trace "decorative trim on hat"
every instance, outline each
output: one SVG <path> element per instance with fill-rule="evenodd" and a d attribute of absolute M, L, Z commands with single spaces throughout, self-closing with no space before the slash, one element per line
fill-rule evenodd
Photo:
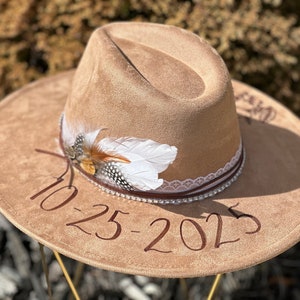
<path fill-rule="evenodd" d="M 196 188 L 185 191 L 179 192 L 167 192 L 163 193 L 155 192 L 148 192 L 127 191 L 118 189 L 108 185 L 103 182 L 97 181 L 96 182 L 95 178 L 86 173 L 81 171 L 81 173 L 86 179 L 99 188 L 103 191 L 112 195 L 125 198 L 129 200 L 133 200 L 141 202 L 165 205 L 172 204 L 178 204 L 189 203 L 206 199 L 207 198 L 212 197 L 221 192 L 230 186 L 234 182 L 235 182 L 240 175 L 244 166 L 246 156 L 244 147 L 242 147 L 241 154 L 238 161 L 234 167 L 230 170 L 223 174 L 220 178 L 216 178 L 207 183 L 202 185 L 199 189 Z"/>
<path fill-rule="evenodd" d="M 204 199 L 215 195 L 230 186 L 238 177 L 241 173 L 245 162 L 245 151 L 241 142 L 235 154 L 223 167 L 212 173 L 192 179 L 165 181 L 157 176 L 166 169 L 175 160 L 177 153 L 177 147 L 164 144 L 160 144 L 152 140 L 140 139 L 132 137 L 110 138 L 104 138 L 97 142 L 97 138 L 102 129 L 86 133 L 72 134 L 62 116 L 61 125 L 61 144 L 65 154 L 72 164 L 85 178 L 104 191 L 116 196 L 138 201 L 159 204 L 173 204 L 188 203 Z"/>
<path fill-rule="evenodd" d="M 170 181 L 164 180 L 163 184 L 157 189 L 157 191 L 172 192 L 179 192 L 184 191 L 195 188 L 199 189 L 199 187 L 204 186 L 210 183 L 214 180 L 222 177 L 222 175 L 232 169 L 237 163 L 241 156 L 241 154 L 243 150 L 242 144 L 241 142 L 235 154 L 230 161 L 225 164 L 225 166 L 219 169 L 215 172 L 209 174 L 205 176 L 201 176 L 194 179 L 191 178 L 183 180 L 174 180 Z"/>

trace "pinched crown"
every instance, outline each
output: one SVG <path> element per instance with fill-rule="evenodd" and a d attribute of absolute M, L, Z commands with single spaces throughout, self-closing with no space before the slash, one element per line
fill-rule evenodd
<path fill-rule="evenodd" d="M 146 23 L 112 23 L 98 29 L 92 34 L 74 77 L 72 87 L 64 110 L 64 121 L 67 125 L 70 135 L 74 140 L 74 144 L 67 143 L 66 151 L 76 156 L 76 139 L 80 139 L 80 134 L 88 134 L 107 127 L 105 135 L 116 140 L 131 138 L 138 140 L 148 140 L 158 144 L 176 148 L 176 155 L 168 162 L 168 167 L 163 169 L 157 180 L 174 181 L 200 178 L 216 172 L 231 161 L 241 146 L 241 140 L 230 77 L 224 63 L 215 50 L 199 37 L 191 33 L 172 26 Z M 98 171 L 85 161 L 92 173 Z M 122 153 L 116 153 L 123 157 Z M 127 162 L 127 167 L 131 164 Z"/>

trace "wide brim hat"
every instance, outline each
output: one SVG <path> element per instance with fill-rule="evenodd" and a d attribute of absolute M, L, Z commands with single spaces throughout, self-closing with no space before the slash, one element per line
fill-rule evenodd
<path fill-rule="evenodd" d="M 46 246 L 72 258 L 97 267 L 119 272 L 160 277 L 182 277 L 203 276 L 243 269 L 261 263 L 283 252 L 298 242 L 300 237 L 300 120 L 286 108 L 267 95 L 243 83 L 229 79 L 226 68 L 215 50 L 193 34 L 171 26 L 142 23 L 116 23 L 105 26 L 94 33 L 77 70 L 63 73 L 34 82 L 10 95 L 0 103 L 1 178 L 0 183 L 0 211 L 16 226 L 25 233 Z M 107 138 L 128 136 L 140 141 L 151 140 L 177 151 L 169 163 L 169 168 L 160 175 L 176 189 L 175 193 L 169 190 L 157 193 L 133 190 L 120 191 L 120 186 L 110 186 L 110 182 L 100 182 L 83 162 L 76 151 L 80 141 L 80 129 L 87 126 L 90 133 L 101 125 Z M 209 180 L 200 189 L 178 190 L 175 183 L 189 184 L 188 179 L 195 178 L 198 169 L 200 179 Z M 76 127 L 76 142 L 67 146 L 62 129 Z M 127 160 L 121 154 L 113 153 L 117 160 Z M 220 175 L 227 179 L 217 184 L 215 178 Z M 165 76 L 160 77 L 159 67 L 163 68 Z M 160 60 L 153 67 L 153 56 Z M 166 84 L 173 79 L 181 84 Z M 176 65 L 171 71 L 164 67 Z M 72 149 L 75 159 L 69 155 Z M 124 58 L 120 63 L 118 54 Z M 102 119 L 96 119 L 98 112 Z M 187 94 L 181 93 L 188 88 Z M 179 68 L 184 74 L 178 74 Z"/>

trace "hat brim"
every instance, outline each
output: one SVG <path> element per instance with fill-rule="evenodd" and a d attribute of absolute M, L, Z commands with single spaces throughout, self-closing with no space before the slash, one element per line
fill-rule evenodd
<path fill-rule="evenodd" d="M 36 152 L 36 148 L 61 154 L 58 141 L 60 116 L 63 110 L 74 71 L 70 71 L 35 82 L 12 94 L 0 103 L 1 178 L 0 183 L 0 210 L 16 227 L 43 244 L 67 256 L 91 265 L 113 271 L 159 277 L 184 277 L 205 276 L 242 269 L 265 261 L 279 254 L 298 242 L 300 237 L 300 175 L 300 126 L 299 119 L 277 102 L 266 95 L 242 83 L 233 81 L 243 141 L 246 151 L 246 160 L 243 172 L 235 183 L 215 197 L 189 204 L 161 206 L 133 201 L 106 194 L 76 172 L 72 189 L 67 188 L 70 174 L 64 174 L 63 179 L 57 179 L 65 170 L 66 162 L 62 157 Z"/>

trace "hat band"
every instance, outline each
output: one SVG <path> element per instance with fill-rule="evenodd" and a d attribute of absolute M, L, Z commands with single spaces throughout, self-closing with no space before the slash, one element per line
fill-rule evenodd
<path fill-rule="evenodd" d="M 227 179 L 222 177 L 224 174 L 226 178 L 226 173 L 229 177 L 230 170 L 234 169 L 234 166 L 236 166 L 241 156 L 243 149 L 241 142 L 235 154 L 230 161 L 225 164 L 225 166 L 219 169 L 215 172 L 211 173 L 206 176 L 201 176 L 194 179 L 176 180 L 169 181 L 165 180 L 161 187 L 157 188 L 156 192 L 157 191 L 172 192 L 184 191 L 202 187 L 210 184 L 214 181 L 217 181 L 223 179 L 223 180 Z"/>
<path fill-rule="evenodd" d="M 207 182 L 198 188 L 188 189 L 190 190 L 179 192 L 167 192 L 163 193 L 155 192 L 131 191 L 122 190 L 116 187 L 101 181 L 82 170 L 77 166 L 75 166 L 85 178 L 105 192 L 114 195 L 118 197 L 123 197 L 127 199 L 132 200 L 143 202 L 166 205 L 167 204 L 175 204 L 190 203 L 196 201 L 202 200 L 215 195 L 221 192 L 231 185 L 235 181 L 241 173 L 245 160 L 245 152 L 243 148 L 241 155 L 239 160 L 235 166 L 230 170 L 221 176 L 213 179 L 209 182 Z"/>
<path fill-rule="evenodd" d="M 68 125 L 63 114 L 61 120 L 60 145 L 71 168 L 75 168 L 91 182 L 106 192 L 123 198 L 140 201 L 163 204 L 176 204 L 201 200 L 214 195 L 220 192 L 230 185 L 240 174 L 244 164 L 245 158 L 245 152 L 241 142 L 235 154 L 224 166 L 213 173 L 193 179 L 167 181 L 158 177 L 158 174 L 165 170 L 175 159 L 177 154 L 177 147 L 166 144 L 161 144 L 149 139 L 142 139 L 131 137 L 112 138 L 108 137 L 97 140 L 97 138 L 102 129 L 88 132 L 82 128 L 81 131 L 74 134 Z"/>
<path fill-rule="evenodd" d="M 71 163 L 80 173 L 82 176 L 105 192 L 115 196 L 137 201 L 158 204 L 175 204 L 188 203 L 205 199 L 214 196 L 228 187 L 235 181 L 241 173 L 245 162 L 245 150 L 241 143 L 237 151 L 228 163 L 222 168 L 213 173 L 193 179 L 166 181 L 164 183 L 161 187 L 154 191 L 148 191 L 124 190 L 103 180 L 95 177 L 84 170 L 77 164 Z M 64 150 L 62 143 L 61 144 L 61 145 Z"/>

